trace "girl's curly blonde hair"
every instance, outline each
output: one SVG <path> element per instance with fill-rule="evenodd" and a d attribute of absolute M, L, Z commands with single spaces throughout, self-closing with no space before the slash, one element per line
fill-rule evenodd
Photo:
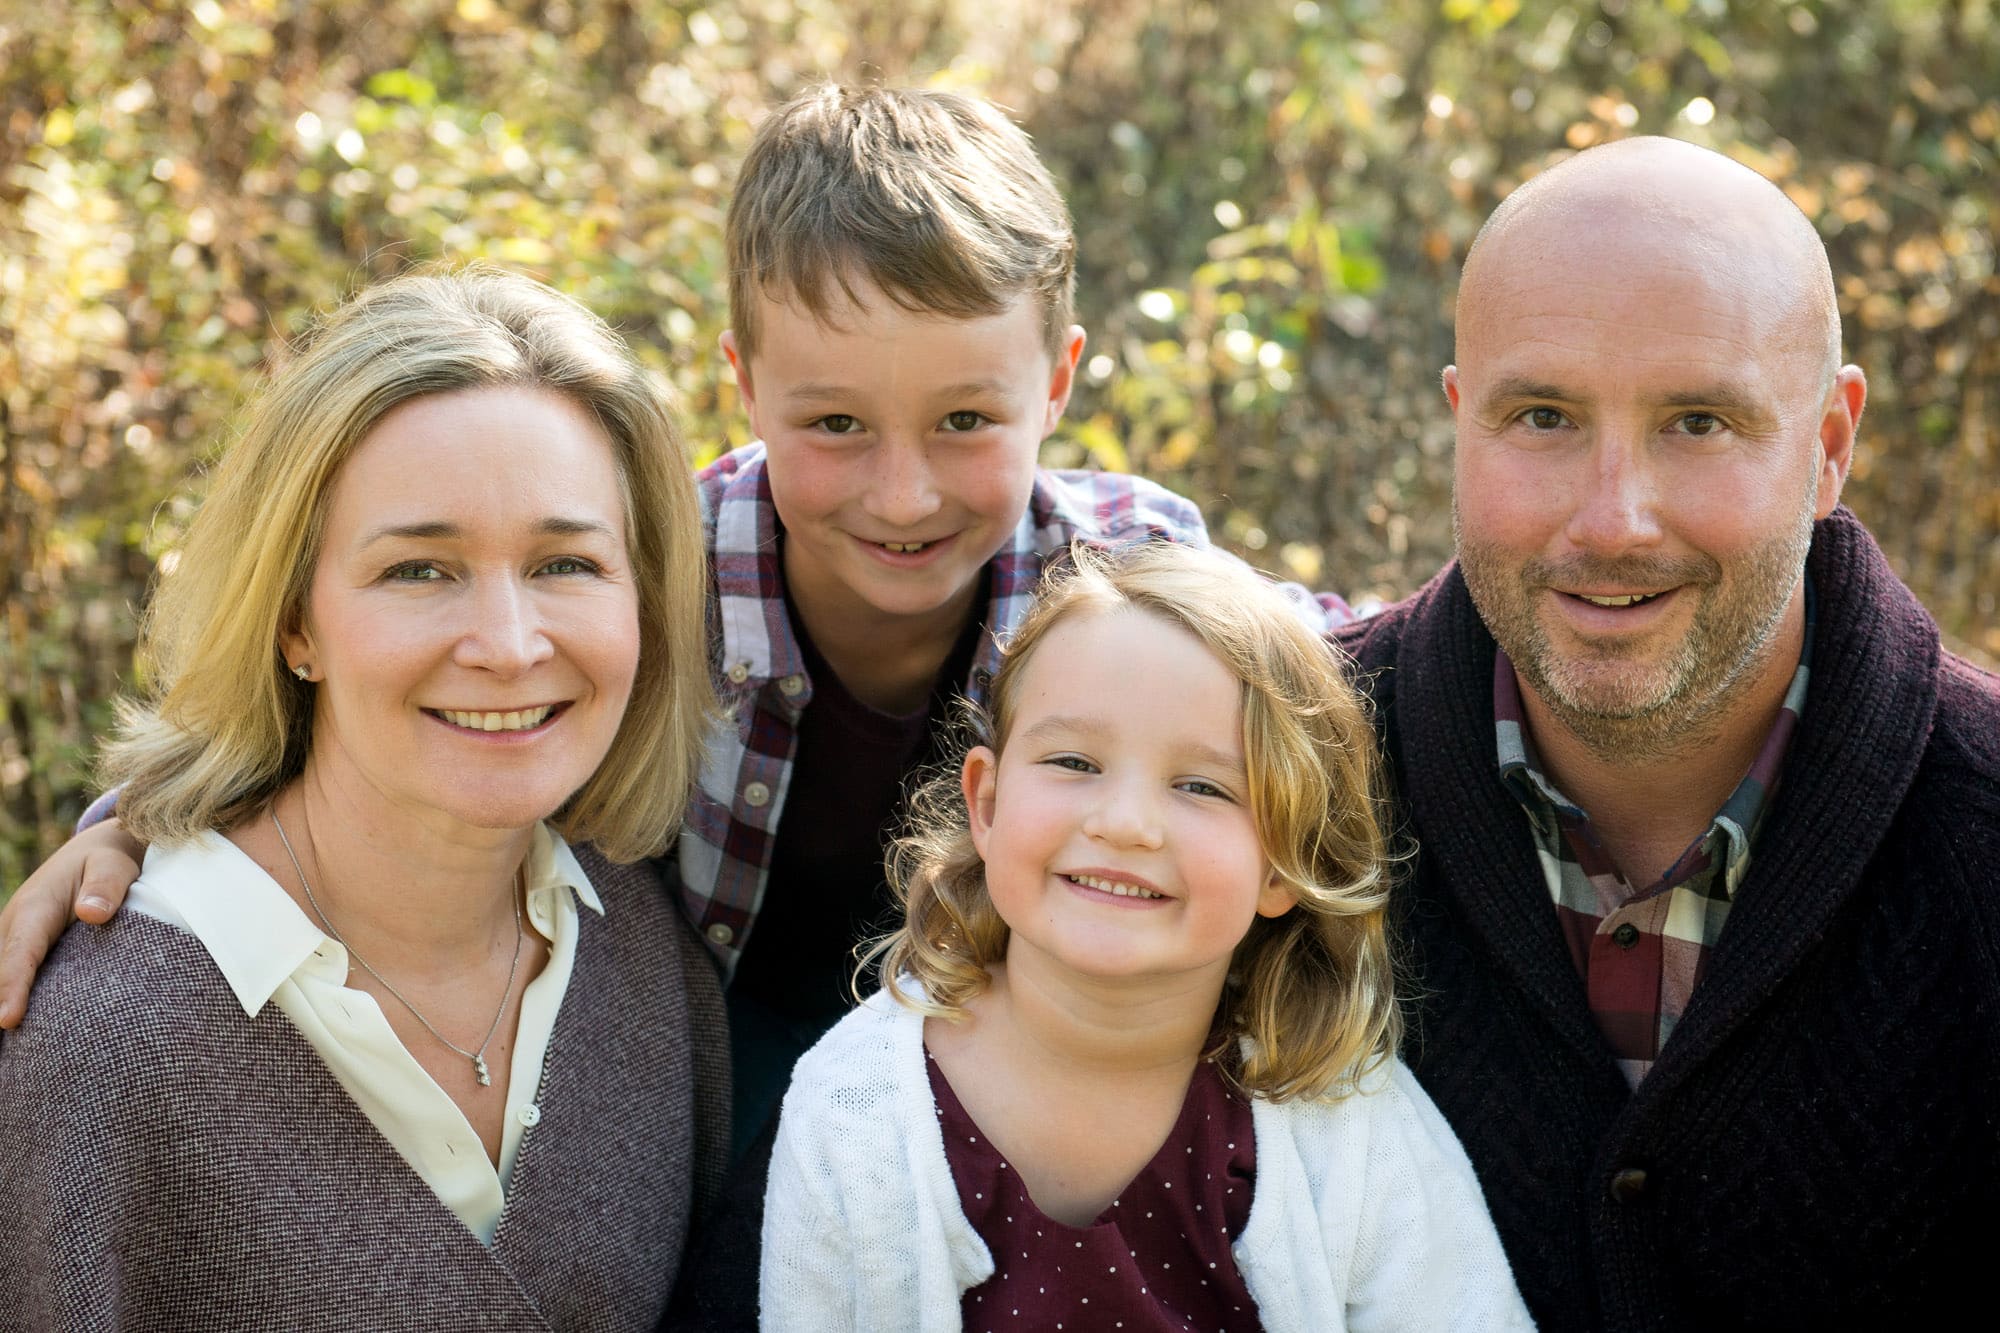
<path fill-rule="evenodd" d="M 967 705 L 973 741 L 1000 751 L 1009 737 L 1022 673 L 1051 627 L 1073 613 L 1132 608 L 1162 617 L 1195 635 L 1240 681 L 1250 807 L 1266 859 L 1296 896 L 1298 906 L 1278 918 L 1258 917 L 1235 952 L 1217 1023 L 1225 1051 L 1248 1039 L 1235 1079 L 1245 1091 L 1268 1098 L 1339 1097 L 1396 1048 L 1402 1030 L 1384 921 L 1390 871 L 1376 743 L 1365 705 L 1343 672 L 1338 652 L 1309 629 L 1282 593 L 1255 573 L 1221 555 L 1158 541 L 1106 551 L 1077 544 L 1052 573 L 1007 645 L 986 709 Z M 889 880 L 906 912 L 903 926 L 867 952 L 892 995 L 932 1015 L 954 1019 L 989 982 L 988 968 L 1005 957 L 1009 932 L 988 898 L 982 862 L 973 846 L 956 770 L 932 777 L 912 798 L 909 831 L 890 849 Z M 892 983 L 906 972 L 923 986 L 921 1001 Z"/>

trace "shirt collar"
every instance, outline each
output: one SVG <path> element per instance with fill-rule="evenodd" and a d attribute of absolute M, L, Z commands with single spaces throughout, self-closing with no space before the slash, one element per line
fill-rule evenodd
<path fill-rule="evenodd" d="M 1816 625 L 1816 596 L 1810 576 L 1804 579 L 1804 629 L 1800 657 L 1778 714 L 1745 775 L 1720 808 L 1701 843 L 1720 843 L 1723 889 L 1732 898 L 1749 867 L 1750 846 L 1765 813 L 1804 704 L 1809 681 Z M 1541 771 L 1521 699 L 1518 675 L 1504 651 L 1496 645 L 1493 690 L 1497 756 L 1500 779 L 1542 833 L 1552 836 L 1558 815 L 1587 823 L 1588 814 L 1562 794 Z"/>
<path fill-rule="evenodd" d="M 311 965 L 332 966 L 338 943 L 325 934 L 269 875 L 235 844 L 217 832 L 205 832 L 189 843 L 149 847 L 141 877 L 176 913 L 211 956 L 247 1015 L 255 1018 L 285 981 Z M 524 868 L 528 895 L 569 889 L 580 903 L 603 916 L 605 908 L 567 843 L 544 823 L 537 826 Z"/>

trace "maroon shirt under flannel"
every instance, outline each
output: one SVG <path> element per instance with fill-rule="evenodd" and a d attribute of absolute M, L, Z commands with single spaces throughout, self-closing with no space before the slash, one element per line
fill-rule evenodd
<path fill-rule="evenodd" d="M 1729 915 L 1736 887 L 1748 869 L 1754 837 L 1768 808 L 1807 693 L 1815 619 L 1814 595 L 1807 581 L 1803 651 L 1778 715 L 1746 774 L 1706 828 L 1659 878 L 1637 888 L 1604 847 L 1587 813 L 1562 794 L 1541 771 L 1522 705 L 1516 672 L 1505 652 L 1495 649 L 1494 706 L 1500 777 L 1527 813 L 1557 916 L 1586 989 L 1591 1013 L 1629 1084 L 1638 1087 L 1682 1016 Z"/>
<path fill-rule="evenodd" d="M 1260 1329 L 1255 1305 L 1230 1253 L 1249 1217 L 1254 1181 L 1254 1131 L 1250 1104 L 1229 1088 L 1211 1060 L 1198 1063 L 1176 1124 L 1157 1154 L 1090 1227 L 1076 1228 L 1050 1219 L 1033 1203 L 1023 1183 L 965 1110 L 928 1051 L 927 1069 L 962 1210 L 994 1255 L 994 1275 L 962 1297 L 962 1323 L 968 1333 L 1012 1333 L 1017 1330 L 1170 1330 L 1174 1333 Z"/>

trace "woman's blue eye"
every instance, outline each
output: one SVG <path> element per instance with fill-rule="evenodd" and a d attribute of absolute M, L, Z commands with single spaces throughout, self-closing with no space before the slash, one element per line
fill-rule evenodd
<path fill-rule="evenodd" d="M 385 578 L 400 581 L 437 581 L 443 577 L 443 573 L 430 561 L 409 561 L 391 567 L 385 574 Z"/>
<path fill-rule="evenodd" d="M 590 574 L 601 572 L 599 567 L 593 562 L 583 558 L 566 556 L 550 561 L 541 572 L 561 575 Z"/>

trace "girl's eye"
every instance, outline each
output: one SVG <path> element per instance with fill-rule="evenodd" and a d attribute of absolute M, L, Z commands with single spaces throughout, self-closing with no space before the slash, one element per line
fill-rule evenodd
<path fill-rule="evenodd" d="M 958 433 L 976 430 L 988 420 L 980 411 L 962 410 L 948 413 L 942 422 L 948 432 Z"/>
<path fill-rule="evenodd" d="M 392 567 L 383 576 L 386 580 L 409 582 L 436 581 L 443 578 L 444 574 L 433 562 L 421 560 L 405 561 Z"/>
<path fill-rule="evenodd" d="M 601 573 L 601 567 L 594 562 L 581 557 L 566 556 L 553 559 L 541 568 L 544 574 L 564 575 L 593 574 Z"/>
<path fill-rule="evenodd" d="M 1189 779 L 1177 784 L 1180 789 L 1194 795 L 1217 798 L 1225 800 L 1233 800 L 1229 792 L 1214 784 L 1201 779 Z"/>
<path fill-rule="evenodd" d="M 849 414 L 834 413 L 818 418 L 814 425 L 830 434 L 841 435 L 852 433 L 859 428 L 859 422 Z"/>

